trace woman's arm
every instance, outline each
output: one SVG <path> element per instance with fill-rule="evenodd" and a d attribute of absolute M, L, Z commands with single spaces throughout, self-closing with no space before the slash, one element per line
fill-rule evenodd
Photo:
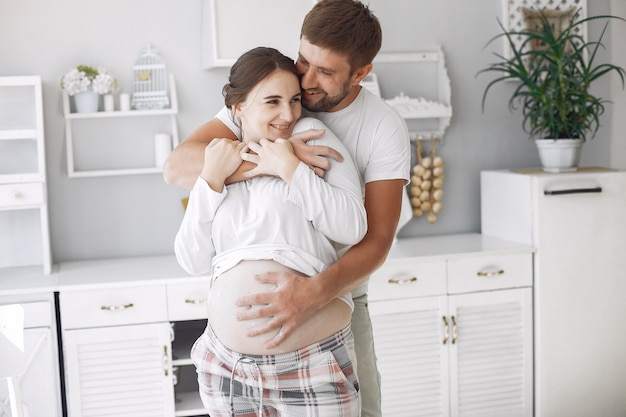
<path fill-rule="evenodd" d="M 226 196 L 225 179 L 231 175 L 242 162 L 240 153 L 244 145 L 238 141 L 234 141 L 227 139 L 218 139 L 205 146 L 203 168 L 192 189 L 183 220 L 175 239 L 175 253 L 179 263 L 189 274 L 196 275 L 210 272 L 212 262 L 215 252 L 212 236 L 213 221 L 218 208 Z M 205 167 L 213 167 L 209 170 Z"/>
<path fill-rule="evenodd" d="M 345 155 L 343 163 L 330 159 L 330 168 L 325 174 L 324 179 L 317 176 L 304 164 L 300 163 L 293 176 L 291 181 L 288 199 L 303 210 L 308 220 L 329 239 L 341 244 L 352 245 L 358 242 L 364 237 L 367 230 L 367 217 L 363 200 L 363 194 L 359 172 L 349 153 L 343 144 L 321 121 L 311 118 L 305 118 L 298 122 L 296 129 L 325 129 L 326 133 L 323 137 L 315 140 L 315 146 L 328 146 Z"/>

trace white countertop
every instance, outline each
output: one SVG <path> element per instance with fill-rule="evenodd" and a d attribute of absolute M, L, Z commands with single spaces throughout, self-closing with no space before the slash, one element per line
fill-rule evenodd
<path fill-rule="evenodd" d="M 47 293 L 91 289 L 175 283 L 191 283 L 208 280 L 207 276 L 190 276 L 177 263 L 175 256 L 164 256 L 107 259 L 70 262 L 64 262 L 54 267 L 50 275 L 43 274 L 41 267 L 0 269 L 0 296 L 35 293 Z M 414 258 L 420 262 L 444 257 L 449 259 L 471 255 L 476 256 L 499 254 L 533 253 L 532 247 L 478 234 L 456 234 L 398 239 L 392 247 L 388 259 L 393 260 Z"/>

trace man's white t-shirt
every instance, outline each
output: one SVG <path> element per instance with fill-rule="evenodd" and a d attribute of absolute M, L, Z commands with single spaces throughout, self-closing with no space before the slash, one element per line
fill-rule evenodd
<path fill-rule="evenodd" d="M 359 94 L 349 106 L 336 112 L 309 112 L 303 109 L 303 116 L 310 116 L 320 120 L 338 137 L 348 150 L 359 171 L 363 193 L 365 184 L 374 181 L 402 179 L 408 184 L 410 175 L 410 141 L 407 125 L 403 118 L 392 108 L 379 97 L 374 95 L 366 89 L 361 88 Z M 225 107 L 215 116 L 220 120 L 237 136 L 241 137 L 240 129 L 233 120 L 232 113 Z M 402 210 L 399 223 L 398 230 L 406 224 L 412 217 L 410 205 L 407 194 L 403 193 Z M 352 290 L 352 296 L 357 297 L 367 293 L 368 279 Z"/>

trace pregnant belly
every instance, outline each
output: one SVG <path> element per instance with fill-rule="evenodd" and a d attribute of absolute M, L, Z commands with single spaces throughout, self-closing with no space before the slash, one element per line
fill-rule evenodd
<path fill-rule="evenodd" d="M 337 332 L 350 323 L 351 311 L 346 303 L 338 299 L 332 301 L 301 325 L 280 344 L 276 348 L 270 349 L 265 348 L 265 343 L 277 334 L 278 329 L 252 338 L 247 335 L 250 330 L 265 325 L 272 317 L 240 321 L 236 319 L 237 314 L 251 307 L 236 307 L 236 301 L 239 297 L 251 294 L 275 291 L 276 285 L 258 282 L 253 276 L 267 272 L 296 272 L 272 260 L 255 260 L 253 261 L 243 261 L 217 278 L 213 284 L 208 296 L 208 321 L 220 341 L 229 348 L 240 353 L 255 354 L 278 354 L 299 349 L 320 340 Z"/>

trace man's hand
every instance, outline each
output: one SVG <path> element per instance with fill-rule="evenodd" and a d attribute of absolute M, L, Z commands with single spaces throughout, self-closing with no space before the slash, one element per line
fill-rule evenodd
<path fill-rule="evenodd" d="M 325 130 L 310 129 L 296 134 L 289 138 L 289 140 L 293 147 L 296 156 L 303 162 L 314 169 L 318 176 L 323 177 L 325 172 L 330 168 L 330 162 L 328 156 L 340 162 L 344 160 L 341 154 L 331 147 L 318 145 L 307 145 L 308 141 L 322 137 L 325 133 Z"/>
<path fill-rule="evenodd" d="M 252 337 L 267 333 L 271 331 L 281 329 L 275 337 L 266 342 L 265 347 L 271 349 L 277 346 L 299 326 L 315 314 L 323 305 L 319 304 L 320 297 L 315 295 L 319 290 L 319 284 L 313 283 L 314 279 L 294 274 L 283 272 L 268 272 L 256 277 L 259 282 L 275 284 L 276 288 L 271 292 L 248 295 L 237 300 L 237 306 L 252 306 L 252 308 L 238 314 L 237 320 L 247 320 L 265 317 L 273 317 L 264 326 L 252 329 L 247 335 Z"/>

